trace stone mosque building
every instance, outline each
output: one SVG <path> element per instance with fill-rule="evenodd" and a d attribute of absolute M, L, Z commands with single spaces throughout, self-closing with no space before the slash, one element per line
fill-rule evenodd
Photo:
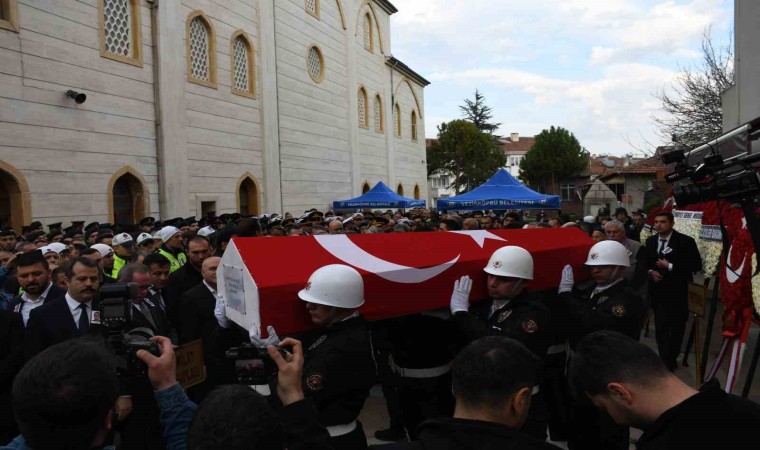
<path fill-rule="evenodd" d="M 35 219 L 45 223 L 74 221 L 131 222 L 149 215 L 159 218 L 239 212 L 249 214 L 290 211 L 297 215 L 309 208 L 327 209 L 333 200 L 355 197 L 381 180 L 408 197 L 427 198 L 424 126 L 424 88 L 430 83 L 391 55 L 390 16 L 398 10 L 386 0 L 0 0 L 0 221 L 17 229 Z"/>

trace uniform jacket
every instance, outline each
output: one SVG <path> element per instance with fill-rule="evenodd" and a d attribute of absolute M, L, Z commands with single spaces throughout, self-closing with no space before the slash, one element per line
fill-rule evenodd
<path fill-rule="evenodd" d="M 376 369 L 372 355 L 368 328 L 364 318 L 358 316 L 337 323 L 328 328 L 309 332 L 301 338 L 304 350 L 304 394 L 313 401 L 319 413 L 320 422 L 326 426 L 331 426 L 349 423 L 357 419 L 371 388 L 376 382 Z"/>
<path fill-rule="evenodd" d="M 697 394 L 665 412 L 652 424 L 645 429 L 637 444 L 638 450 L 700 449 L 721 449 L 742 450 L 757 449 L 758 443 L 752 434 L 753 430 L 760 429 L 760 405 L 751 401 L 724 392 L 717 381 L 713 379 L 705 384 Z"/>
<path fill-rule="evenodd" d="M 656 284 L 649 278 L 649 292 L 655 300 L 660 299 L 667 301 L 680 301 L 685 303 L 688 290 L 688 282 L 692 280 L 692 273 L 702 270 L 702 261 L 695 240 L 674 230 L 668 244 L 669 252 L 660 255 L 658 251 L 660 244 L 659 235 L 652 236 L 646 240 L 646 253 L 647 269 L 658 271 L 663 275 L 664 279 Z M 656 261 L 661 257 L 669 261 L 673 266 L 672 271 L 656 267 Z"/>
<path fill-rule="evenodd" d="M 373 447 L 378 450 L 500 450 L 506 449 L 513 450 L 555 450 L 559 448 L 548 443 L 520 433 L 503 425 L 484 421 L 450 418 L 441 418 L 424 422 L 418 427 L 419 440 L 414 442 L 389 444 Z"/>
<path fill-rule="evenodd" d="M 561 314 L 570 319 L 569 340 L 573 346 L 589 333 L 601 330 L 615 331 L 626 335 L 636 340 L 639 339 L 642 326 L 645 319 L 646 309 L 644 301 L 638 292 L 631 288 L 627 280 L 624 279 L 614 285 L 592 297 L 591 294 L 597 285 L 593 284 L 586 289 L 576 290 L 572 293 L 562 293 L 558 297 L 556 306 L 562 310 Z"/>
<path fill-rule="evenodd" d="M 454 316 L 454 320 L 460 330 L 464 335 L 468 342 L 490 335 L 500 335 L 518 340 L 541 358 L 545 357 L 553 337 L 549 328 L 551 313 L 537 293 L 523 293 L 489 316 L 492 300 L 482 302 L 471 307 L 469 312 L 457 312 Z"/>

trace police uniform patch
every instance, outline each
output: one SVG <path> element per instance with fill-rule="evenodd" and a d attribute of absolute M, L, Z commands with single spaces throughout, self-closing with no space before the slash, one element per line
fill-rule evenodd
<path fill-rule="evenodd" d="M 625 315 L 626 311 L 624 306 L 620 305 L 616 305 L 612 307 L 612 312 L 614 316 L 618 317 L 622 317 Z"/>
<path fill-rule="evenodd" d="M 500 313 L 498 317 L 498 322 L 500 323 L 504 321 L 511 316 L 511 315 L 513 311 L 512 310 L 508 310 Z"/>
<path fill-rule="evenodd" d="M 523 330 L 527 333 L 534 333 L 537 331 L 538 327 L 536 322 L 530 319 L 523 322 L 522 325 Z"/>
<path fill-rule="evenodd" d="M 306 384 L 309 390 L 314 391 L 318 391 L 324 388 L 324 376 L 320 373 L 313 373 L 306 379 Z"/>
<path fill-rule="evenodd" d="M 321 335 L 308 349 L 309 351 L 314 349 L 325 341 L 327 337 L 326 335 Z"/>

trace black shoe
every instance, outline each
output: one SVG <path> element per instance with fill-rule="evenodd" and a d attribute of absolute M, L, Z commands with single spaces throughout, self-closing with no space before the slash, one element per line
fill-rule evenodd
<path fill-rule="evenodd" d="M 374 437 L 379 440 L 384 441 L 396 442 L 403 441 L 407 441 L 406 431 L 402 428 L 388 428 L 390 429 L 379 430 L 374 433 Z"/>

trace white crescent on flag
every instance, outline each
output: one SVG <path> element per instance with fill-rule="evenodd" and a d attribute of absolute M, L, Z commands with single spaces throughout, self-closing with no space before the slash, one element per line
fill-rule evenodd
<path fill-rule="evenodd" d="M 334 256 L 344 262 L 367 272 L 373 273 L 386 280 L 399 283 L 422 283 L 444 272 L 455 264 L 459 259 L 461 255 L 448 262 L 428 268 L 423 269 L 405 266 L 389 262 L 367 252 L 351 241 L 347 235 L 318 235 L 313 236 L 317 243 Z"/>

